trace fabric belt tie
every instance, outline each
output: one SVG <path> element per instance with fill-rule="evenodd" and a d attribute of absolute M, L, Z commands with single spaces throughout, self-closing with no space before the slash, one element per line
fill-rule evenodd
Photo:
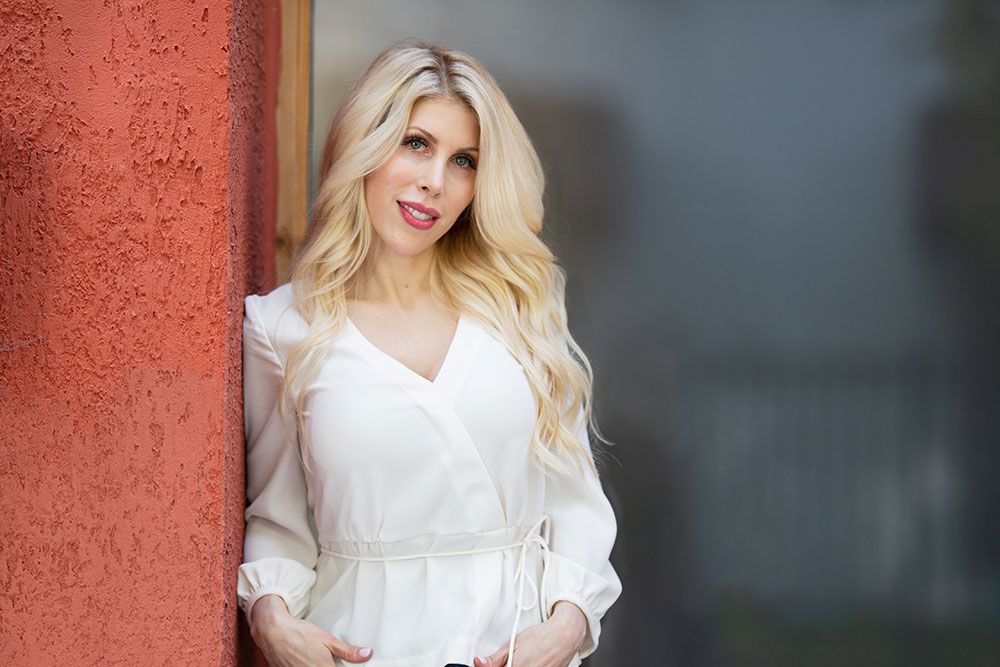
<path fill-rule="evenodd" d="M 549 612 L 546 597 L 546 578 L 548 573 L 550 556 L 549 543 L 550 518 L 544 514 L 532 527 L 528 534 L 520 541 L 500 546 L 454 551 L 446 551 L 383 557 L 367 557 L 340 553 L 324 548 L 320 551 L 328 555 L 349 560 L 382 562 L 436 557 L 459 556 L 515 549 L 519 549 L 514 581 L 517 588 L 516 611 L 508 647 L 507 667 L 514 667 L 513 656 L 517 631 L 522 613 L 534 609 L 536 605 L 540 605 L 542 621 L 548 620 Z M 541 552 L 542 562 L 542 572 L 540 586 L 527 570 L 527 556 L 529 549 L 536 545 Z M 524 591 L 526 583 L 531 587 L 530 604 L 524 603 Z"/>

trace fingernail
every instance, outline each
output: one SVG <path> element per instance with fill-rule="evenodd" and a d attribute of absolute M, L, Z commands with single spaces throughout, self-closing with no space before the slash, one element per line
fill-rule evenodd
<path fill-rule="evenodd" d="M 359 655 L 363 658 L 368 658 L 371 653 L 371 649 L 369 648 L 361 648 L 359 651 Z"/>

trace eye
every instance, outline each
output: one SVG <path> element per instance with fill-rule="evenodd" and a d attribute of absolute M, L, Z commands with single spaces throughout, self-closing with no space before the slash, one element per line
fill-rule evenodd
<path fill-rule="evenodd" d="M 426 143 L 424 139 L 418 136 L 410 136 L 404 140 L 403 144 L 407 146 L 413 150 L 419 150 L 426 146 Z"/>
<path fill-rule="evenodd" d="M 455 160 L 458 165 L 463 168 L 476 169 L 476 164 L 472 157 L 466 154 L 462 154 L 457 156 L 456 156 Z"/>

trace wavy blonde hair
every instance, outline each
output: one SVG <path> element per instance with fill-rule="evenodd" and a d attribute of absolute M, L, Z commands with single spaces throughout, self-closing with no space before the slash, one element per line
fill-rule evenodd
<path fill-rule="evenodd" d="M 566 275 L 539 236 L 542 227 L 544 176 L 538 155 L 507 99 L 491 75 L 469 55 L 423 42 L 394 44 L 379 54 L 346 96 L 333 119 L 322 156 L 319 187 L 307 240 L 295 260 L 291 275 L 295 307 L 310 328 L 306 338 L 290 352 L 278 402 L 285 422 L 288 404 L 293 405 L 300 436 L 307 439 L 304 421 L 305 388 L 316 375 L 347 316 L 347 298 L 372 245 L 372 228 L 364 195 L 364 179 L 386 162 L 401 143 L 413 105 L 422 98 L 448 99 L 466 105 L 479 118 L 480 150 L 473 201 L 436 245 L 431 273 L 431 291 L 443 304 L 468 314 L 500 335 L 523 368 L 537 405 L 537 420 L 531 436 L 531 459 L 546 473 L 570 473 L 564 454 L 597 472 L 596 465 L 573 431 L 586 426 L 604 442 L 594 422 L 592 407 L 593 372 L 589 360 L 568 331 L 564 299 Z M 308 442 L 302 443 L 304 465 L 308 465 Z"/>

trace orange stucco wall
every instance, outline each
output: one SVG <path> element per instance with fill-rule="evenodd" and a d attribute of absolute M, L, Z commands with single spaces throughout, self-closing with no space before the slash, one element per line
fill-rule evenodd
<path fill-rule="evenodd" d="M 234 574 L 241 557 L 243 492 L 240 326 L 243 296 L 271 279 L 274 247 L 261 242 L 266 220 L 264 116 L 267 2 L 8 0 L 0 8 L 0 468 L 0 665 L 101 664 L 108 665 L 235 664 L 239 634 Z"/>

